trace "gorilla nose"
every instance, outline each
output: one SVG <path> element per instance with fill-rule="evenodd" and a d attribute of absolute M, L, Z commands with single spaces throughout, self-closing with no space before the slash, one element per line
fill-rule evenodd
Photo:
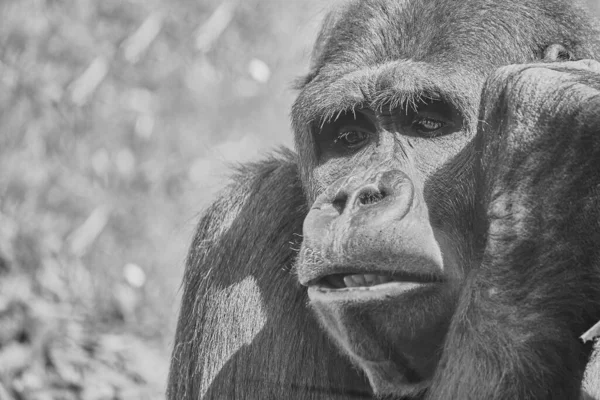
<path fill-rule="evenodd" d="M 373 174 L 357 175 L 342 179 L 332 185 L 315 203 L 316 207 L 323 209 L 330 205 L 337 211 L 338 215 L 344 214 L 356 217 L 360 214 L 383 217 L 383 219 L 401 219 L 410 209 L 414 196 L 414 187 L 409 177 L 397 169 Z"/>
<path fill-rule="evenodd" d="M 388 194 L 386 190 L 378 187 L 377 185 L 369 184 L 359 188 L 353 193 L 346 190 L 341 190 L 337 194 L 332 202 L 333 205 L 341 215 L 349 206 L 353 208 L 357 208 L 361 206 L 373 205 L 384 199 Z"/>
<path fill-rule="evenodd" d="M 383 275 L 401 272 L 412 274 L 434 273 L 442 267 L 441 254 L 428 219 L 428 209 L 419 194 L 419 188 L 404 172 L 397 170 L 388 170 L 355 174 L 335 182 L 319 196 L 304 220 L 303 231 L 303 242 L 299 257 L 301 261 L 298 268 L 298 274 L 301 283 L 306 284 L 333 274 L 379 274 L 384 271 Z"/>

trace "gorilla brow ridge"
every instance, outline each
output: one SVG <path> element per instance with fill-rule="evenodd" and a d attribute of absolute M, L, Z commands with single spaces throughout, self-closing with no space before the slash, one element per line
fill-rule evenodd
<path fill-rule="evenodd" d="M 376 66 L 349 70 L 348 66 L 338 66 L 322 69 L 314 80 L 303 87 L 292 109 L 292 117 L 295 122 L 305 121 L 296 126 L 307 124 L 321 129 L 324 124 L 335 121 L 345 112 L 354 112 L 359 108 L 369 108 L 380 112 L 387 108 L 392 109 L 401 108 L 405 110 L 416 109 L 419 103 L 429 100 L 439 100 L 452 105 L 463 117 L 466 125 L 476 120 L 475 109 L 479 99 L 477 88 L 472 88 L 473 75 L 468 72 L 453 73 L 449 78 L 447 68 L 436 66 L 426 63 L 409 60 L 396 60 Z"/>
<path fill-rule="evenodd" d="M 365 102 L 356 101 L 354 104 L 341 104 L 334 102 L 327 104 L 323 103 L 315 105 L 315 109 L 310 111 L 313 117 L 308 120 L 310 125 L 314 127 L 318 127 L 318 131 L 322 130 L 325 124 L 331 123 L 337 121 L 343 114 L 348 113 L 356 114 L 356 110 L 367 107 L 381 113 L 386 109 L 390 111 L 400 109 L 408 113 L 409 110 L 413 111 L 417 111 L 420 104 L 430 101 L 440 101 L 449 103 L 463 116 L 463 120 L 466 126 L 472 121 L 476 120 L 474 113 L 467 106 L 471 101 L 471 99 L 459 97 L 446 96 L 439 92 L 433 91 L 415 91 L 411 92 L 403 91 L 398 91 L 391 93 L 389 92 L 380 94 L 366 107 Z"/>

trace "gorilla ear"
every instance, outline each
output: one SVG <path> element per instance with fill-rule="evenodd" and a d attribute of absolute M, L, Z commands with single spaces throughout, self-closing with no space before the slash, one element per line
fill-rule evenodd
<path fill-rule="evenodd" d="M 548 46 L 544 49 L 542 59 L 546 62 L 556 62 L 575 61 L 576 59 L 572 51 L 568 50 L 564 45 L 555 43 Z"/>

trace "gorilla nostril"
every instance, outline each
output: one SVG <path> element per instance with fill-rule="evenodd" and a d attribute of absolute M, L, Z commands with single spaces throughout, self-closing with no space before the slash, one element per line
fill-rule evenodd
<path fill-rule="evenodd" d="M 385 197 L 384 193 L 373 189 L 367 189 L 360 193 L 356 200 L 359 205 L 369 205 L 377 203 Z"/>
<path fill-rule="evenodd" d="M 559 61 L 569 61 L 573 60 L 573 57 L 569 51 L 565 50 L 562 50 L 557 53 L 556 58 Z"/>
<path fill-rule="evenodd" d="M 543 53 L 543 59 L 548 62 L 560 62 L 571 61 L 575 60 L 574 54 L 564 46 L 560 44 L 552 44 L 545 49 Z"/>
<path fill-rule="evenodd" d="M 348 200 L 348 196 L 347 194 L 342 192 L 343 193 L 338 193 L 334 200 L 332 202 L 333 207 L 337 210 L 339 214 L 342 214 L 346 206 Z"/>

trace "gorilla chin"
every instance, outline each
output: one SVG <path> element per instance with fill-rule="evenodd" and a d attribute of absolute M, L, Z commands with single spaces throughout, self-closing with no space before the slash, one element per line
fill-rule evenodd
<path fill-rule="evenodd" d="M 457 293 L 448 282 L 425 283 L 417 282 L 392 282 L 368 287 L 334 289 L 311 286 L 308 291 L 311 307 L 336 341 L 342 344 L 344 350 L 366 373 L 375 392 L 381 395 L 388 393 L 388 388 L 397 394 L 400 386 L 405 393 L 425 388 L 433 375 L 454 308 Z"/>
<path fill-rule="evenodd" d="M 431 271 L 427 273 L 404 273 L 401 266 L 380 267 L 354 267 L 325 265 L 319 270 L 320 276 L 309 275 L 312 279 L 300 276 L 300 280 L 308 289 L 309 305 L 343 351 L 366 373 L 373 389 L 379 395 L 397 395 L 399 391 L 412 396 L 426 389 L 432 378 L 442 350 L 444 338 L 454 311 L 460 288 L 460 282 L 445 276 L 443 268 L 432 260 L 420 258 L 420 267 L 414 268 L 418 262 L 414 262 L 409 270 Z M 411 259 L 407 254 L 395 255 L 402 259 Z"/>
<path fill-rule="evenodd" d="M 300 283 L 308 287 L 309 303 L 323 325 L 341 348 L 367 374 L 372 388 L 379 395 L 395 393 L 413 394 L 427 387 L 437 365 L 449 323 L 455 308 L 461 284 L 456 270 L 457 262 L 450 257 L 450 250 L 443 252 L 436 238 L 446 237 L 430 224 L 428 207 L 423 199 L 423 186 L 418 177 L 411 178 L 402 170 L 369 168 L 336 181 L 316 199 L 304 222 L 303 231 L 304 239 L 296 267 Z M 394 165 L 392 160 L 382 165 Z"/>

